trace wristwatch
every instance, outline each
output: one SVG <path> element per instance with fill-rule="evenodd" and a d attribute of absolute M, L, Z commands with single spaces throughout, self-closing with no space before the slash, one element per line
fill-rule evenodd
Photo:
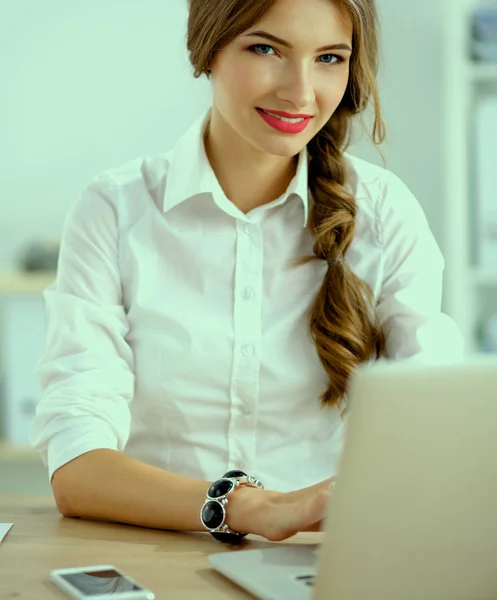
<path fill-rule="evenodd" d="M 211 484 L 207 491 L 206 498 L 202 507 L 200 514 L 201 521 L 203 525 L 214 537 L 220 541 L 228 543 L 240 543 L 247 534 L 232 530 L 226 522 L 226 506 L 229 502 L 229 498 L 238 486 L 244 486 L 256 487 L 260 489 L 264 489 L 262 482 L 242 471 L 237 470 L 233 470 L 228 472 L 220 479 Z"/>

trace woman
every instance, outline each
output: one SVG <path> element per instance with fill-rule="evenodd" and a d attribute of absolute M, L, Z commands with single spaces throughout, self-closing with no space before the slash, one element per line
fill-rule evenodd
<path fill-rule="evenodd" d="M 376 82 L 378 51 L 377 17 L 373 0 L 190 0 L 188 47 L 196 78 L 205 73 L 213 83 L 213 105 L 167 155 L 137 160 L 95 178 L 74 204 L 64 228 L 57 280 L 45 293 L 49 320 L 46 350 L 37 368 L 44 391 L 31 437 L 48 467 L 58 508 L 63 515 L 105 519 L 165 529 L 235 532 L 219 539 L 235 541 L 241 533 L 257 533 L 271 540 L 284 540 L 299 531 L 319 530 L 337 470 L 344 430 L 347 383 L 357 365 L 378 359 L 457 360 L 462 350 L 455 324 L 440 312 L 443 260 L 419 205 L 406 187 L 394 174 L 345 153 L 352 119 L 373 102 L 375 117 L 372 139 L 378 146 L 385 137 Z"/>

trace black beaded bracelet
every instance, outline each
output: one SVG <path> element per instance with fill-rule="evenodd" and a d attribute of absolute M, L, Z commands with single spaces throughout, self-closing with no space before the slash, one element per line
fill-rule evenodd
<path fill-rule="evenodd" d="M 226 512 L 225 507 L 229 502 L 228 498 L 235 490 L 238 486 L 243 485 L 264 489 L 263 483 L 242 471 L 237 470 L 233 470 L 226 473 L 223 477 L 212 484 L 207 491 L 206 498 L 201 510 L 200 517 L 202 523 L 215 539 L 224 543 L 239 544 L 247 534 L 231 530 L 229 526 L 226 522 Z"/>

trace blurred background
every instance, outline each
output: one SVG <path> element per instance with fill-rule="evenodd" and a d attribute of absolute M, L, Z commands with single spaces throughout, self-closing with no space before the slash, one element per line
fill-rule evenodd
<path fill-rule="evenodd" d="M 68 3 L 64 0 L 21 0 L 0 3 L 0 214 L 0 493 L 51 493 L 46 470 L 37 454 L 27 448 L 28 434 L 40 392 L 33 369 L 44 347 L 45 319 L 42 292 L 55 278 L 59 239 L 69 207 L 93 176 L 139 156 L 164 153 L 171 149 L 184 131 L 211 104 L 210 83 L 193 78 L 185 43 L 187 12 L 186 0 L 90 0 L 84 3 Z M 419 199 L 447 261 L 444 310 L 456 320 L 464 335 L 469 353 L 497 351 L 497 1 L 460 0 L 377 0 L 382 27 L 382 62 L 380 88 L 390 139 L 382 148 L 388 168 L 403 179 Z M 364 136 L 357 136 L 351 152 L 381 165 L 381 157 Z"/>

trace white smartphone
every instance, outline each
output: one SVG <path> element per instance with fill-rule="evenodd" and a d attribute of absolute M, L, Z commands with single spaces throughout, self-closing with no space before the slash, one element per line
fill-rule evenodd
<path fill-rule="evenodd" d="M 155 596 L 153 592 L 147 589 L 111 565 L 98 565 L 86 567 L 54 570 L 50 572 L 50 580 L 73 599 L 77 600 L 154 600 Z"/>

